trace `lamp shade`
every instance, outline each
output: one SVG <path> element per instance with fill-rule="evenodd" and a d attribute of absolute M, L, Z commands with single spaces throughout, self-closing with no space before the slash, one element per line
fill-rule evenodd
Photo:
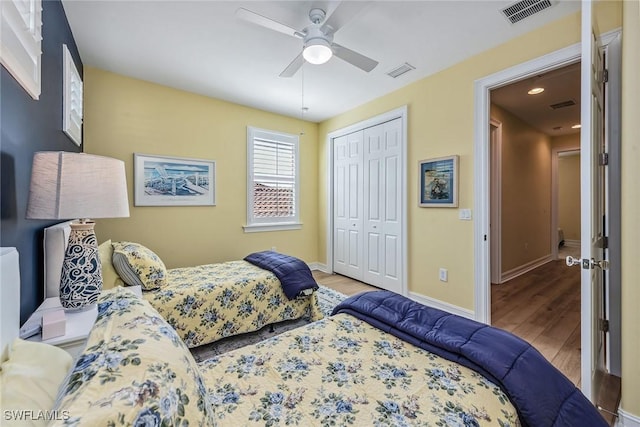
<path fill-rule="evenodd" d="M 64 219 L 129 217 L 129 206 L 124 162 L 118 159 L 82 153 L 60 152 L 35 152 L 33 160 L 31 182 L 26 217 L 30 219 Z"/>

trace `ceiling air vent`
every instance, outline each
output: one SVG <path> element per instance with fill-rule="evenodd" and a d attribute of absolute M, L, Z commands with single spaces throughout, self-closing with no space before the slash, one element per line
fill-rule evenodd
<path fill-rule="evenodd" d="M 560 102 L 553 104 L 552 103 L 549 107 L 554 110 L 555 110 L 572 106 L 576 105 L 576 102 L 573 100 L 568 100 L 566 101 Z"/>
<path fill-rule="evenodd" d="M 509 21 L 514 24 L 526 18 L 552 6 L 553 2 L 550 0 L 522 0 L 502 9 L 502 12 Z"/>
<path fill-rule="evenodd" d="M 414 69 L 415 69 L 415 67 L 407 63 L 405 63 L 386 73 L 391 77 L 396 78 Z"/>

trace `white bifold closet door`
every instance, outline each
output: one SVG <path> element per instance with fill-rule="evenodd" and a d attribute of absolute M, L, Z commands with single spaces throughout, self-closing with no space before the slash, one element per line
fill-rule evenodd
<path fill-rule="evenodd" d="M 392 291 L 401 293 L 401 220 L 402 216 L 401 193 L 401 120 L 399 118 L 334 139 L 334 271 L 364 282 Z"/>
<path fill-rule="evenodd" d="M 358 280 L 363 280 L 363 206 L 364 202 L 363 193 L 363 132 L 359 131 L 354 133 L 334 139 L 334 271 Z"/>

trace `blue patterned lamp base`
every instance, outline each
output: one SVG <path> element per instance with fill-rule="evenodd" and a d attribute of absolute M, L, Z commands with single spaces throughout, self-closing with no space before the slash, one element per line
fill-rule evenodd
<path fill-rule="evenodd" d="M 97 240 L 95 235 L 93 222 L 73 222 L 71 226 L 71 231 L 62 267 L 60 289 L 60 301 L 63 308 L 68 311 L 82 310 L 96 303 L 102 288 L 102 281 L 101 266 L 99 258 Z"/>

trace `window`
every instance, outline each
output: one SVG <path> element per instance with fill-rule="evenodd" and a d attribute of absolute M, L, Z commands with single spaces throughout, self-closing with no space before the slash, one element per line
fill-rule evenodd
<path fill-rule="evenodd" d="M 248 207 L 247 224 L 244 228 L 245 232 L 296 229 L 300 229 L 298 201 L 299 196 L 298 183 L 298 150 L 299 140 L 297 135 L 288 134 L 248 127 L 247 147 L 248 151 Z"/>
<path fill-rule="evenodd" d="M 7 70 L 35 100 L 39 99 L 41 91 L 41 39 L 42 13 L 41 0 L 1 0 L 0 5 L 1 19 L 0 26 L 1 30 L 0 39 L 0 61 Z"/>

